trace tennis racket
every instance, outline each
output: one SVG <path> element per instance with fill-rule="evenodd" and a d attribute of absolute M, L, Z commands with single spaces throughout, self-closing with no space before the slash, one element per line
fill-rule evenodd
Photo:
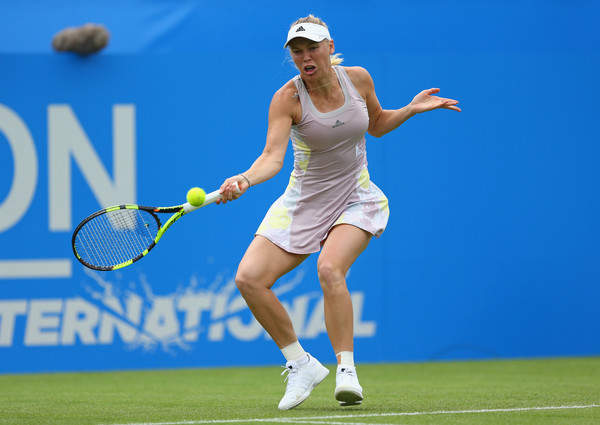
<path fill-rule="evenodd" d="M 169 228 L 184 215 L 215 202 L 221 198 L 221 194 L 217 190 L 207 194 L 204 203 L 199 206 L 193 206 L 188 202 L 182 205 L 167 207 L 151 207 L 132 204 L 119 205 L 106 208 L 94 213 L 83 220 L 75 229 L 72 238 L 72 246 L 75 257 L 85 266 L 94 270 L 107 271 L 115 270 L 131 265 L 145 256 L 151 251 Z M 163 225 L 158 214 L 172 214 Z M 238 191 L 237 183 L 234 183 Z"/>

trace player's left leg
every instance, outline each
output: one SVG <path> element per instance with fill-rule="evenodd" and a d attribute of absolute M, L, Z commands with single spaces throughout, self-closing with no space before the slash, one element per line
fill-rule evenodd
<path fill-rule="evenodd" d="M 349 224 L 341 224 L 332 229 L 324 245 L 318 260 L 318 273 L 324 296 L 325 322 L 330 341 L 338 359 L 335 396 L 342 406 L 360 404 L 363 398 L 362 389 L 357 378 L 353 360 L 353 311 L 351 298 L 346 283 L 345 277 L 350 267 L 362 252 L 366 249 L 372 236 L 370 233 Z M 351 364 L 346 360 L 341 359 L 351 359 Z"/>

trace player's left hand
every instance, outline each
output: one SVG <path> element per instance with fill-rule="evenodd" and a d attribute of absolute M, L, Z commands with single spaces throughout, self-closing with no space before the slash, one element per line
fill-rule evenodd
<path fill-rule="evenodd" d="M 434 96 L 433 95 L 439 92 L 440 88 L 433 88 L 424 90 L 415 96 L 409 106 L 412 112 L 416 114 L 442 108 L 461 112 L 461 109 L 456 106 L 459 102 L 456 100 Z"/>

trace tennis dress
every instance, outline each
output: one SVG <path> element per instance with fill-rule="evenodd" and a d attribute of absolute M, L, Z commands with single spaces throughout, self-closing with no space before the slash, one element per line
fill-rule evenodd
<path fill-rule="evenodd" d="M 291 128 L 291 137 L 294 153 L 294 166 L 286 191 L 271 206 L 256 233 L 267 238 L 275 244 L 288 252 L 299 254 L 307 254 L 318 252 L 333 227 L 340 224 L 350 224 L 379 237 L 385 229 L 389 215 L 388 200 L 382 191 L 370 180 L 367 164 L 365 135 L 369 124 L 367 106 L 342 67 L 335 65 L 334 69 L 345 97 L 345 103 L 339 109 L 325 113 L 319 112 L 315 107 L 299 75 L 294 78 L 302 109 L 302 120 Z"/>

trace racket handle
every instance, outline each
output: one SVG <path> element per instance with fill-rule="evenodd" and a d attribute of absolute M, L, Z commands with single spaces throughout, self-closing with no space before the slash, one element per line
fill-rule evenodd
<path fill-rule="evenodd" d="M 193 206 L 187 201 L 183 206 L 184 211 L 187 213 L 191 212 L 210 204 L 214 203 L 221 198 L 221 194 L 218 189 L 214 191 L 206 194 L 205 200 L 202 205 L 198 206 Z M 237 182 L 233 183 L 237 193 L 241 192 L 240 191 L 239 186 Z"/>

